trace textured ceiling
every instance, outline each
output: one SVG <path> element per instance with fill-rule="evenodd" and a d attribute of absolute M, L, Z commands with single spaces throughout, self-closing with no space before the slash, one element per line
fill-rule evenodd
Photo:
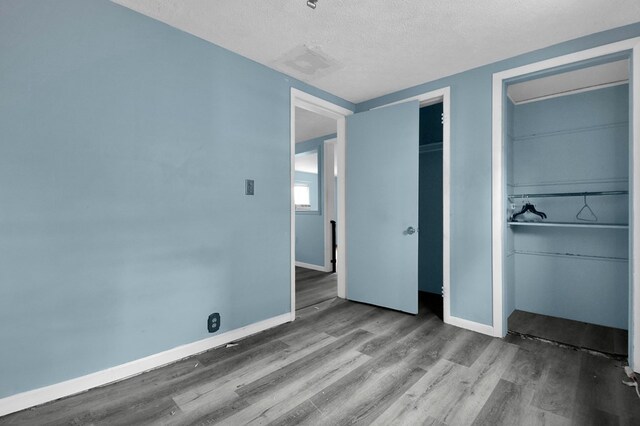
<path fill-rule="evenodd" d="M 301 142 L 325 135 L 332 134 L 337 132 L 337 125 L 336 120 L 319 115 L 310 111 L 299 108 L 296 108 L 295 132 L 296 142 Z"/>
<path fill-rule="evenodd" d="M 479 66 L 589 34 L 640 21 L 640 0 L 402 0 L 318 0 L 317 10 L 310 9 L 304 0 L 275 0 L 263 1 L 227 0 L 113 0 L 118 3 L 209 41 L 353 102 L 359 102 Z"/>

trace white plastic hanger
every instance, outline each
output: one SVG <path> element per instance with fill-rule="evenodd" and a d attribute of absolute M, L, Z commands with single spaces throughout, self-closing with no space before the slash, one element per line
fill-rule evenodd
<path fill-rule="evenodd" d="M 599 220 L 587 202 L 587 196 L 585 193 L 584 198 L 584 205 L 576 215 L 576 219 L 582 221 L 587 221 L 594 222 Z"/>

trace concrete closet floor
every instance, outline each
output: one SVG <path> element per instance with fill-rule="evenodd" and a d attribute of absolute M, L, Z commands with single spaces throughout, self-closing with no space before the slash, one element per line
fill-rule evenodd
<path fill-rule="evenodd" d="M 624 330 L 544 315 L 517 310 L 510 315 L 508 321 L 509 331 L 522 335 L 541 338 L 556 342 L 590 350 L 617 357 L 628 357 L 628 332 Z"/>
<path fill-rule="evenodd" d="M 462 425 L 613 424 L 640 425 L 640 402 L 633 389 L 623 385 L 622 362 L 515 336 L 502 340 L 446 325 L 422 303 L 419 315 L 415 316 L 339 299 L 333 299 L 298 311 L 296 321 L 249 337 L 230 348 L 221 347 L 117 383 L 1 418 L 0 424 L 177 424 L 283 424 L 330 425 L 352 423 L 387 425 L 396 424 Z"/>

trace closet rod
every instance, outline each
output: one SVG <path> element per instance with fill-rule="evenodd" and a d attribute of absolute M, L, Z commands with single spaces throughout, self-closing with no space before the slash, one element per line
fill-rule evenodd
<path fill-rule="evenodd" d="M 616 195 L 628 195 L 628 191 L 594 191 L 590 192 L 577 192 L 555 193 L 547 193 L 525 194 L 513 194 L 508 196 L 508 198 L 536 198 L 559 197 L 593 196 Z"/>

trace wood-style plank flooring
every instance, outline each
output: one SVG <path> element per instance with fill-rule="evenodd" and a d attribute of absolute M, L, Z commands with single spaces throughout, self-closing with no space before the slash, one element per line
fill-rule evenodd
<path fill-rule="evenodd" d="M 296 267 L 296 309 L 300 309 L 337 297 L 337 274 L 317 271 L 300 267 Z"/>
<path fill-rule="evenodd" d="M 527 336 L 537 337 L 564 344 L 600 352 L 608 355 L 627 357 L 628 353 L 628 332 L 624 330 L 576 321 L 533 313 L 517 310 L 510 315 L 508 322 L 510 331 Z"/>
<path fill-rule="evenodd" d="M 579 351 L 515 336 L 502 340 L 446 325 L 422 304 L 420 315 L 414 316 L 339 299 L 333 299 L 298 311 L 297 320 L 239 341 L 237 346 L 218 348 L 121 382 L 1 418 L 0 424 L 124 424 L 128 425 L 149 424 L 169 425 L 214 424 L 334 425 L 355 423 L 381 425 L 570 425 L 640 424 L 640 402 L 632 389 L 621 384 L 624 375 L 621 362 Z"/>

